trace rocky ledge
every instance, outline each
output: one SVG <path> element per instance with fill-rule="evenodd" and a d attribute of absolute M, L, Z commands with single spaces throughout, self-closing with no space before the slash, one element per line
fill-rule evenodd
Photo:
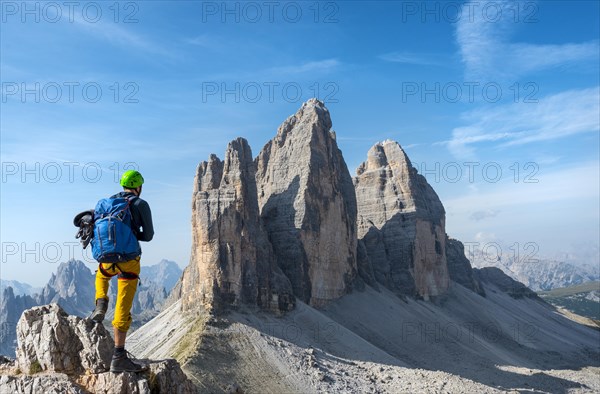
<path fill-rule="evenodd" d="M 82 393 L 114 394 L 172 393 L 185 394 L 198 392 L 192 382 L 188 379 L 175 360 L 141 360 L 150 367 L 144 373 L 127 373 L 115 374 L 108 371 L 112 354 L 113 340 L 109 333 L 104 327 L 89 320 L 69 315 L 57 304 L 49 304 L 26 310 L 22 315 L 17 325 L 17 360 L 0 359 L 0 393 L 9 393 L 45 394 Z"/>

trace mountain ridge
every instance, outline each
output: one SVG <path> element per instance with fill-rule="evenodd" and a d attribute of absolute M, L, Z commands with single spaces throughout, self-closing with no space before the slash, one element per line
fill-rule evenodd
<path fill-rule="evenodd" d="M 567 319 L 524 285 L 494 267 L 473 268 L 465 255 L 463 244 L 445 234 L 445 211 L 436 193 L 410 164 L 400 145 L 392 140 L 373 145 L 352 183 L 356 196 L 356 217 L 342 190 L 350 185 L 340 173 L 333 175 L 330 168 L 344 169 L 342 152 L 335 147 L 331 121 L 321 102 L 311 99 L 279 126 L 276 136 L 265 145 L 252 164 L 250 146 L 242 137 L 229 143 L 223 161 L 213 154 L 199 165 L 194 184 L 192 212 L 192 259 L 166 310 L 131 335 L 131 350 L 140 357 L 175 357 L 203 392 L 223 392 L 222 381 L 236 381 L 245 392 L 358 392 L 371 389 L 380 392 L 499 392 L 527 390 L 542 392 L 600 390 L 600 383 L 594 378 L 600 366 L 600 332 Z M 279 289 L 257 286 L 257 267 L 262 267 L 264 281 L 276 273 L 288 279 L 296 302 L 283 305 L 272 302 L 290 294 L 287 281 Z M 339 251 L 335 259 L 308 258 L 323 249 L 323 256 Z M 324 236 L 340 229 L 338 238 Z M 348 234 L 355 234 L 356 239 L 346 243 Z M 257 216 L 256 195 L 261 212 Z M 348 245 L 356 251 L 346 254 Z M 351 256 L 343 263 L 338 257 Z"/>

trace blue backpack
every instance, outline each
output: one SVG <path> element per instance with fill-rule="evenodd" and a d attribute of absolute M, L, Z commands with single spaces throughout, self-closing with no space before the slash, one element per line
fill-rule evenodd
<path fill-rule="evenodd" d="M 130 207 L 132 200 L 121 197 L 112 197 L 99 200 L 94 211 L 94 227 L 93 236 L 91 241 L 93 258 L 100 262 L 122 262 L 132 260 L 141 254 L 141 249 L 138 241 L 132 229 L 132 218 Z"/>

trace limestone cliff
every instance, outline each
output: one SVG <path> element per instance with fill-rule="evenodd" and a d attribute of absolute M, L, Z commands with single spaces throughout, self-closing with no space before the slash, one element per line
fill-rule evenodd
<path fill-rule="evenodd" d="M 375 144 L 369 151 L 367 160 L 359 166 L 354 180 L 358 209 L 358 238 L 365 246 L 367 258 L 360 266 L 362 276 L 368 283 L 371 269 L 376 280 L 399 295 L 420 296 L 426 299 L 444 294 L 448 288 L 449 280 L 446 257 L 445 211 L 436 193 L 412 165 L 409 159 L 398 143 L 390 140 Z"/>
<path fill-rule="evenodd" d="M 239 138 L 229 143 L 223 162 L 214 155 L 198 166 L 194 184 L 192 207 L 192 249 L 191 260 L 182 277 L 181 295 L 183 309 L 192 309 L 200 304 L 210 310 L 218 311 L 227 306 L 237 306 L 242 303 L 257 305 L 275 311 L 284 311 L 293 308 L 294 302 L 289 282 L 275 264 L 271 247 L 260 221 L 255 180 L 255 168 L 250 147 L 245 139 Z"/>
<path fill-rule="evenodd" d="M 260 212 L 272 244 L 277 263 L 292 283 L 294 295 L 313 306 L 320 306 L 347 293 L 356 274 L 356 200 L 350 175 L 331 128 L 332 124 L 329 112 L 322 102 L 312 99 L 302 105 L 295 115 L 290 116 L 279 128 L 276 137 L 266 144 L 256 159 L 257 168 L 256 179 Z"/>
<path fill-rule="evenodd" d="M 451 280 L 485 297 L 485 292 L 481 283 L 473 274 L 473 269 L 470 262 L 466 257 L 464 251 L 464 245 L 458 240 L 446 237 L 446 252 L 449 275 Z"/>

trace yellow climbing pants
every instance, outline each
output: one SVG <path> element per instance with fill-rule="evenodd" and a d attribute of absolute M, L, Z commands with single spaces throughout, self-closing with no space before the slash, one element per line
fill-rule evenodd
<path fill-rule="evenodd" d="M 140 256 L 132 260 L 120 263 L 100 263 L 96 275 L 95 285 L 96 291 L 96 299 L 104 298 L 108 299 L 108 291 L 110 279 L 114 276 L 118 274 L 118 290 L 114 316 L 112 323 L 113 326 L 122 332 L 127 332 L 130 327 L 132 319 L 130 314 L 139 278 L 140 268 Z"/>

